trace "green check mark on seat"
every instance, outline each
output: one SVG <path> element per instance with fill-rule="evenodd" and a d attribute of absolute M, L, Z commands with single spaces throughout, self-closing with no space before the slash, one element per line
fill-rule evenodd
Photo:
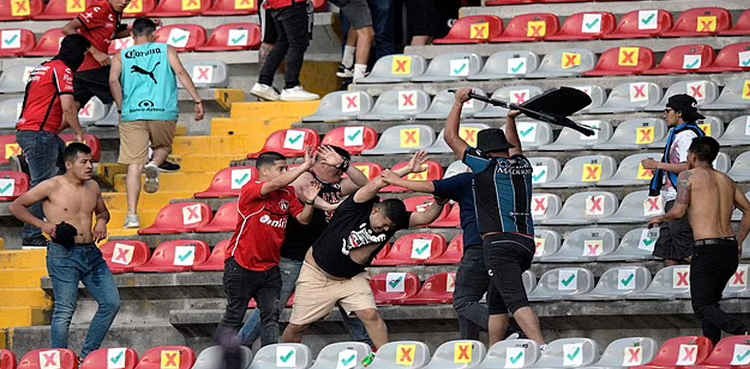
<path fill-rule="evenodd" d="M 736 357 L 739 362 L 744 362 L 750 355 L 750 349 L 743 354 L 741 355 L 737 355 Z"/>
<path fill-rule="evenodd" d="M 544 170 L 538 174 L 533 176 L 533 181 L 538 181 L 546 175 L 546 170 Z"/>
<path fill-rule="evenodd" d="M 525 137 L 533 131 L 535 127 L 531 127 L 526 130 L 523 130 L 519 131 L 520 134 Z"/>
<path fill-rule="evenodd" d="M 700 60 L 694 60 L 693 63 L 689 64 L 686 64 L 685 67 L 687 69 L 692 69 L 698 66 L 700 62 Z"/>
<path fill-rule="evenodd" d="M 172 43 L 178 43 L 186 39 L 187 37 L 188 36 L 184 35 L 178 38 L 172 38 Z"/>
<path fill-rule="evenodd" d="M 285 356 L 280 356 L 279 358 L 283 361 L 281 362 L 286 362 L 291 358 L 294 353 L 294 351 L 289 351 Z"/>
<path fill-rule="evenodd" d="M 429 249 L 430 247 L 430 245 L 424 245 L 423 247 L 419 248 L 416 249 L 417 254 L 421 255 L 423 253 Z"/>
<path fill-rule="evenodd" d="M 4 41 L 7 45 L 11 45 L 19 36 L 17 34 L 12 37 L 12 38 L 5 40 Z"/>
<path fill-rule="evenodd" d="M 184 255 L 178 255 L 178 258 L 183 262 L 187 260 L 193 253 L 193 251 L 191 250 Z"/>
<path fill-rule="evenodd" d="M 598 18 L 593 21 L 585 24 L 588 29 L 592 29 L 594 27 L 599 23 L 599 19 Z"/>
<path fill-rule="evenodd" d="M 526 62 L 521 62 L 520 64 L 515 67 L 511 68 L 511 69 L 513 73 L 517 73 L 524 67 L 525 63 Z"/>
<path fill-rule="evenodd" d="M 403 280 L 403 277 L 399 277 L 396 279 L 388 282 L 391 287 L 394 288 Z"/>
<path fill-rule="evenodd" d="M 4 194 L 7 191 L 12 187 L 12 184 L 8 183 L 10 184 L 8 184 L 4 187 L 0 188 L 0 194 Z"/>
<path fill-rule="evenodd" d="M 569 277 L 569 278 L 561 280 L 564 286 L 568 286 L 575 278 L 575 274 L 571 274 Z"/>
<path fill-rule="evenodd" d="M 573 360 L 577 357 L 581 350 L 580 348 L 581 347 L 577 348 L 576 349 L 572 354 L 568 354 L 567 357 L 568 359 L 572 361 Z"/>
<path fill-rule="evenodd" d="M 742 61 L 741 64 L 746 67 L 750 66 L 750 59 L 749 59 Z"/>
<path fill-rule="evenodd" d="M 347 135 L 348 140 L 353 141 L 360 135 L 361 131 L 362 130 L 357 130 L 359 131 L 353 132 L 355 133 L 351 135 Z"/>
<path fill-rule="evenodd" d="M 630 282 L 634 279 L 634 274 L 630 274 L 626 279 L 621 280 L 621 282 L 624 286 L 628 286 Z"/>
<path fill-rule="evenodd" d="M 117 356 L 110 358 L 110 361 L 114 364 L 118 363 L 123 356 L 124 355 L 124 351 L 121 351 Z"/>
<path fill-rule="evenodd" d="M 642 242 L 647 246 L 648 246 L 652 245 L 655 241 L 656 243 L 656 239 L 646 239 Z"/>
<path fill-rule="evenodd" d="M 522 357 L 523 356 L 523 352 L 519 352 L 517 356 L 513 357 L 510 357 L 509 360 L 510 360 L 512 364 L 516 364 Z"/>
<path fill-rule="evenodd" d="M 299 135 L 293 138 L 290 137 L 289 140 L 290 143 L 293 144 L 294 144 L 302 138 L 303 134 L 299 134 Z"/>
<path fill-rule="evenodd" d="M 652 13 L 649 17 L 642 19 L 641 20 L 641 21 L 644 25 L 650 23 L 655 17 L 657 15 Z"/>
<path fill-rule="evenodd" d="M 231 39 L 232 43 L 236 45 L 237 44 L 241 42 L 245 37 L 245 34 L 243 34 L 239 36 L 239 37 Z"/>
<path fill-rule="evenodd" d="M 342 359 L 341 361 L 343 365 L 347 366 L 353 361 L 356 359 L 356 355 L 353 355 L 347 359 Z"/>
<path fill-rule="evenodd" d="M 460 68 L 456 69 L 454 69 L 454 74 L 458 75 L 462 73 L 467 67 L 469 65 L 465 64 L 462 64 Z"/>
<path fill-rule="evenodd" d="M 241 184 L 245 183 L 249 176 L 248 172 L 247 174 L 246 172 L 241 178 L 235 179 L 235 181 L 237 184 Z"/>

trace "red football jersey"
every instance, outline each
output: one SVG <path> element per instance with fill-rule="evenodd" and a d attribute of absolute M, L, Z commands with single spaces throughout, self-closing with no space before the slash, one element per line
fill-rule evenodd
<path fill-rule="evenodd" d="M 62 124 L 63 113 L 60 100 L 60 95 L 67 94 L 73 94 L 74 90 L 73 83 L 73 72 L 62 60 L 54 60 L 40 65 L 31 72 L 25 95 L 21 117 L 15 128 L 22 131 L 37 131 L 41 130 L 58 133 Z"/>
<path fill-rule="evenodd" d="M 85 26 L 79 30 L 79 33 L 87 38 L 94 47 L 107 55 L 111 41 L 114 39 L 121 17 L 121 13 L 116 12 L 106 0 L 100 0 L 95 2 L 76 18 Z M 102 67 L 93 57 L 90 53 L 87 53 L 83 64 L 79 67 L 78 71 L 83 71 L 95 69 Z"/>

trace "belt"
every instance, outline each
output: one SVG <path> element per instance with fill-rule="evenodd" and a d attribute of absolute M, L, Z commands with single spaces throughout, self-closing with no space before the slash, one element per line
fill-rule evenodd
<path fill-rule="evenodd" d="M 699 240 L 695 241 L 695 246 L 701 246 L 718 245 L 723 244 L 728 241 L 733 241 L 737 242 L 735 237 L 726 237 L 724 238 L 716 238 Z"/>

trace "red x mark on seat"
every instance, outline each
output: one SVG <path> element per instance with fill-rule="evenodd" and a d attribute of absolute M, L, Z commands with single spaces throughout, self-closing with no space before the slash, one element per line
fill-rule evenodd
<path fill-rule="evenodd" d="M 565 65 L 563 66 L 567 67 L 576 66 L 576 60 L 578 57 L 578 55 L 576 54 L 571 54 L 573 55 L 567 54 L 565 56 L 566 58 Z"/>
<path fill-rule="evenodd" d="M 711 32 L 711 26 L 713 23 L 713 21 L 703 21 L 702 19 L 701 24 L 701 30 L 698 32 Z"/>
<path fill-rule="evenodd" d="M 540 211 L 545 212 L 546 210 L 545 198 L 536 198 L 534 199 L 535 203 L 535 212 Z"/>
<path fill-rule="evenodd" d="M 459 351 L 459 356 L 457 360 L 468 359 L 466 360 L 471 360 L 471 358 L 468 352 L 469 347 L 468 345 L 464 346 L 459 345 L 458 347 L 460 352 Z"/>
<path fill-rule="evenodd" d="M 637 364 L 641 362 L 639 357 L 641 352 L 640 348 L 629 348 L 628 350 L 630 354 L 630 359 L 627 363 L 633 363 Z"/>
<path fill-rule="evenodd" d="M 689 273 L 687 272 L 677 272 L 678 277 L 678 281 L 677 286 L 689 286 L 689 282 L 688 279 Z"/>
<path fill-rule="evenodd" d="M 127 255 L 130 250 L 126 249 L 120 249 L 119 248 L 117 258 L 116 256 L 115 260 L 122 260 L 123 262 L 127 262 Z"/>
<path fill-rule="evenodd" d="M 55 356 L 57 356 L 53 353 L 51 354 L 43 354 L 44 360 L 45 358 L 45 363 L 42 367 L 57 366 L 57 364 L 55 360 Z"/>
<path fill-rule="evenodd" d="M 703 98 L 702 87 L 703 86 L 699 85 L 697 86 L 690 86 L 691 90 L 691 94 L 694 98 L 699 99 Z"/>
<path fill-rule="evenodd" d="M 514 97 L 516 100 L 516 104 L 520 104 L 525 102 L 527 97 L 525 92 L 521 93 L 514 93 Z"/>
<path fill-rule="evenodd" d="M 472 130 L 466 130 L 465 133 L 465 141 L 469 143 L 475 143 L 476 141 L 476 134 L 475 136 L 476 131 Z"/>
<path fill-rule="evenodd" d="M 424 180 L 424 172 L 416 172 L 418 173 L 413 173 L 411 177 L 411 180 Z"/>
<path fill-rule="evenodd" d="M 649 205 L 649 212 L 652 211 L 658 210 L 660 209 L 659 204 L 659 198 L 657 197 L 653 197 L 655 198 L 648 198 L 647 201 Z"/>
<path fill-rule="evenodd" d="M 745 283 L 745 272 L 743 271 L 736 271 L 734 275 L 734 279 L 733 284 L 740 285 L 744 285 Z"/>
<path fill-rule="evenodd" d="M 417 131 L 405 131 L 406 137 L 405 143 L 418 143 L 415 137 Z"/>
<path fill-rule="evenodd" d="M 356 96 L 346 96 L 347 104 L 347 109 L 352 108 L 357 108 L 357 101 L 358 95 L 354 95 Z"/>
<path fill-rule="evenodd" d="M 72 7 L 75 8 L 83 8 L 83 6 L 81 4 L 80 0 L 72 0 L 73 2 Z"/>
<path fill-rule="evenodd" d="M 634 85 L 633 87 L 636 93 L 635 94 L 635 98 L 642 97 L 646 97 L 645 91 L 646 85 L 644 84 L 645 85 L 640 85 L 640 89 L 638 85 Z"/>
<path fill-rule="evenodd" d="M 404 103 L 403 101 L 403 106 L 414 106 L 413 97 L 414 99 L 414 95 L 413 93 L 411 94 L 404 94 L 403 97 Z"/>
<path fill-rule="evenodd" d="M 592 205 L 590 211 L 592 212 L 603 211 L 602 203 L 603 199 L 603 198 L 592 197 L 591 201 L 592 203 Z"/>
<path fill-rule="evenodd" d="M 250 0 L 241 0 L 240 6 L 241 5 L 245 5 L 243 4 L 251 5 L 251 4 Z"/>
<path fill-rule="evenodd" d="M 200 214 L 199 216 L 198 211 L 200 211 L 200 207 L 196 207 L 187 207 L 185 208 L 189 211 L 188 220 L 194 219 L 192 218 L 200 219 Z"/>
<path fill-rule="evenodd" d="M 641 129 L 640 132 L 642 136 L 640 142 L 651 142 L 651 133 L 652 131 L 648 129 Z"/>
<path fill-rule="evenodd" d="M 476 26 L 475 28 L 474 26 L 475 36 L 477 38 L 486 38 L 488 37 L 485 32 L 489 29 L 488 28 L 483 26 Z"/>
<path fill-rule="evenodd" d="M 26 2 L 24 1 L 18 1 L 16 2 L 15 2 L 17 9 L 17 11 L 18 13 L 23 12 L 27 12 L 28 10 L 26 6 Z"/>
<path fill-rule="evenodd" d="M 402 60 L 404 61 L 396 60 L 395 60 L 397 64 L 396 72 L 401 72 L 405 73 L 407 72 L 406 67 L 408 60 Z"/>
<path fill-rule="evenodd" d="M 684 353 L 685 354 L 682 359 L 682 361 L 687 362 L 695 361 L 694 356 L 697 350 L 696 346 L 691 348 L 685 348 Z"/>
<path fill-rule="evenodd" d="M 622 51 L 623 57 L 624 57 L 622 62 L 625 63 L 634 63 L 634 59 L 635 51 L 629 51 L 631 52 L 626 51 Z"/>
<path fill-rule="evenodd" d="M 600 246 L 599 244 L 589 244 L 591 245 L 587 245 L 588 249 L 590 255 L 596 255 Z"/>
<path fill-rule="evenodd" d="M 91 105 L 88 104 L 81 108 L 79 115 L 83 116 L 87 116 L 91 115 L 90 110 L 89 112 Z"/>
<path fill-rule="evenodd" d="M 541 32 L 541 31 L 543 27 L 542 25 L 536 26 L 532 26 L 534 25 L 530 26 L 532 30 L 532 37 L 542 37 Z"/>
<path fill-rule="evenodd" d="M 587 174 L 586 179 L 589 180 L 596 180 L 597 176 L 598 178 L 599 167 L 594 166 L 596 167 L 586 167 L 587 170 Z"/>
<path fill-rule="evenodd" d="M 6 145 L 6 152 L 9 147 L 12 152 L 12 156 L 16 156 L 24 154 L 23 153 L 22 149 L 19 145 L 15 145 L 9 144 L 11 145 Z"/>
<path fill-rule="evenodd" d="M 178 353 L 165 353 L 165 357 L 167 358 L 167 363 L 163 366 L 177 366 L 177 362 L 176 361 Z"/>
<path fill-rule="evenodd" d="M 200 80 L 205 79 L 209 79 L 208 73 L 211 68 L 212 67 L 199 67 L 198 69 L 199 75 L 197 79 Z"/>
<path fill-rule="evenodd" d="M 402 356 L 401 361 L 405 362 L 407 361 L 411 361 L 413 360 L 411 356 L 412 356 L 412 348 L 401 348 Z"/>

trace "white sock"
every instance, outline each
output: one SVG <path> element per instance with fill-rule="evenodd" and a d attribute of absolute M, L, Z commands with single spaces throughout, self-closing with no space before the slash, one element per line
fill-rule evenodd
<path fill-rule="evenodd" d="M 356 46 L 353 46 L 345 45 L 343 54 L 342 63 L 345 67 L 350 68 L 354 63 L 354 59 L 356 51 Z"/>
<path fill-rule="evenodd" d="M 365 64 L 354 64 L 354 68 L 353 77 L 354 79 L 363 78 L 364 78 L 367 70 L 367 65 Z"/>

